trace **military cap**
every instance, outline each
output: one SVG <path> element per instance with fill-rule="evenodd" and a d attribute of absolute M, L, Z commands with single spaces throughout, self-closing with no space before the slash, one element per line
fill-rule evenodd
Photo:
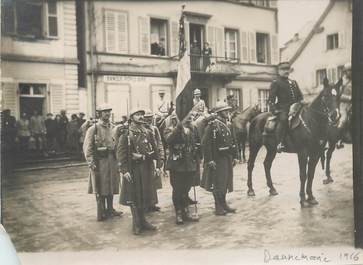
<path fill-rule="evenodd" d="M 216 107 L 214 108 L 214 112 L 217 113 L 225 110 L 229 110 L 233 108 L 226 103 L 221 101 L 219 101 L 216 103 Z"/>
<path fill-rule="evenodd" d="M 139 112 L 140 112 L 144 115 L 145 114 L 145 110 L 142 108 L 139 107 L 131 109 L 130 113 L 130 117 L 131 117 L 135 114 Z"/>
<path fill-rule="evenodd" d="M 201 95 L 201 92 L 198 88 L 194 90 L 193 94 L 196 95 Z"/>
<path fill-rule="evenodd" d="M 153 117 L 154 116 L 153 112 L 149 109 L 146 109 L 145 112 L 144 117 Z"/>
<path fill-rule="evenodd" d="M 287 61 L 283 61 L 285 62 L 281 62 L 278 64 L 278 68 L 281 69 L 290 69 L 291 67 L 290 63 Z"/>
<path fill-rule="evenodd" d="M 112 110 L 112 108 L 109 104 L 105 103 L 103 103 L 99 105 L 98 104 L 97 111 L 101 112 L 99 111 L 102 111 Z"/>

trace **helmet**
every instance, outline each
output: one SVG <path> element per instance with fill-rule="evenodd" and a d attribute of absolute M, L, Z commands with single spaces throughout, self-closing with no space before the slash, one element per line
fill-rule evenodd
<path fill-rule="evenodd" d="M 133 117 L 131 116 L 139 112 L 142 112 L 143 116 L 145 114 L 145 110 L 143 108 L 137 107 L 138 108 L 133 108 L 130 112 L 130 117 Z"/>
<path fill-rule="evenodd" d="M 226 103 L 222 101 L 218 101 L 216 104 L 216 108 L 215 106 L 214 111 L 216 113 L 226 110 L 229 110 L 233 108 Z"/>
<path fill-rule="evenodd" d="M 201 95 L 201 91 L 199 89 L 195 89 L 193 93 L 195 95 Z"/>
<path fill-rule="evenodd" d="M 103 104 L 98 105 L 97 109 L 95 110 L 100 111 L 112 110 L 112 108 L 109 104 L 105 103 L 101 103 Z"/>
<path fill-rule="evenodd" d="M 281 61 L 278 65 L 278 68 L 281 69 L 290 69 L 291 67 L 290 62 L 286 61 L 282 62 Z"/>
<path fill-rule="evenodd" d="M 154 115 L 154 114 L 150 109 L 146 109 L 145 112 L 144 117 L 153 117 Z"/>
<path fill-rule="evenodd" d="M 352 63 L 348 62 L 344 65 L 344 70 L 351 70 L 351 64 Z"/>

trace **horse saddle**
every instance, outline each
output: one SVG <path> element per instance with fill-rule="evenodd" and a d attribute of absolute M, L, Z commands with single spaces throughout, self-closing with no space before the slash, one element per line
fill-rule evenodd
<path fill-rule="evenodd" d="M 267 135 L 274 134 L 278 123 L 278 120 L 276 115 L 274 115 L 269 117 L 268 116 L 266 123 L 264 127 L 264 130 L 263 135 Z"/>
<path fill-rule="evenodd" d="M 301 123 L 300 115 L 302 111 L 303 107 L 303 104 L 298 102 L 299 103 L 295 103 L 290 106 L 288 117 L 289 129 L 293 130 L 294 129 L 298 127 Z"/>

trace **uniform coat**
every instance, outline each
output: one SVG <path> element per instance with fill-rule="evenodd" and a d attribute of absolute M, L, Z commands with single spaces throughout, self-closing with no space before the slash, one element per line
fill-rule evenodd
<path fill-rule="evenodd" d="M 105 196 L 119 193 L 120 180 L 115 152 L 115 144 L 112 131 L 114 126 L 109 123 L 106 123 L 99 121 L 87 130 L 83 146 L 84 155 L 89 164 L 93 163 L 98 167 L 94 170 L 90 170 L 89 177 L 89 186 L 88 193 L 96 193 Z M 96 152 L 97 148 L 103 148 L 106 147 L 108 151 L 102 152 Z"/>
<path fill-rule="evenodd" d="M 128 172 L 132 175 L 133 183 L 123 180 L 120 199 L 120 204 L 127 205 L 135 204 L 138 208 L 149 207 L 157 204 L 157 197 L 153 179 L 154 175 L 154 158 L 157 162 L 157 167 L 161 167 L 161 160 L 157 151 L 157 147 L 155 139 L 151 131 L 147 129 L 143 126 L 132 123 L 129 128 L 128 132 L 121 135 L 117 148 L 117 156 L 121 172 L 124 174 Z M 132 158 L 134 154 L 139 156 L 144 155 L 146 160 L 137 160 Z M 150 155 L 151 151 L 154 153 Z"/>
<path fill-rule="evenodd" d="M 218 117 L 207 125 L 202 141 L 202 148 L 204 156 L 204 167 L 201 186 L 208 191 L 220 192 L 224 194 L 233 191 L 233 159 L 236 158 L 236 152 L 234 144 L 234 139 L 230 129 L 226 124 L 226 123 L 223 119 Z M 216 169 L 213 169 L 207 164 L 213 160 L 216 164 Z"/>
<path fill-rule="evenodd" d="M 159 130 L 156 126 L 150 125 L 145 126 L 150 130 L 154 137 L 156 142 L 157 150 L 160 158 L 164 163 L 165 153 L 161 137 Z M 161 175 L 159 174 L 155 174 L 154 177 L 154 185 L 156 189 L 161 189 L 162 187 L 162 182 Z"/>

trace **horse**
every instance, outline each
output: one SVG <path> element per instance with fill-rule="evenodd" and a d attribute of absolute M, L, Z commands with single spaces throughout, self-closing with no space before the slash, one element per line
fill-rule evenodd
<path fill-rule="evenodd" d="M 321 140 L 326 140 L 327 136 L 328 125 L 334 123 L 339 115 L 338 104 L 339 100 L 336 86 L 330 86 L 329 81 L 325 79 L 323 89 L 309 105 L 304 105 L 293 120 L 294 125 L 293 128 L 288 130 L 286 141 L 289 153 L 297 153 L 299 165 L 300 181 L 300 203 L 302 208 L 317 205 L 318 202 L 313 195 L 312 187 L 316 166 L 322 151 Z M 267 148 L 267 153 L 264 162 L 265 175 L 269 189 L 270 195 L 274 196 L 278 194 L 273 184 L 271 176 L 271 167 L 277 152 L 277 139 L 276 131 L 270 134 L 264 134 L 266 122 L 274 115 L 269 112 L 258 114 L 251 122 L 249 136 L 249 141 L 250 153 L 248 163 L 248 179 L 247 183 L 248 189 L 247 196 L 256 196 L 252 184 L 252 173 L 254 166 L 255 160 L 260 149 L 263 145 Z M 309 197 L 306 200 L 305 191 Z"/>
<path fill-rule="evenodd" d="M 238 154 L 239 160 L 245 163 L 246 161 L 245 148 L 248 135 L 248 126 L 251 120 L 259 114 L 261 113 L 260 109 L 257 103 L 248 107 L 241 112 L 237 112 L 233 113 L 231 120 L 232 126 L 232 130 L 237 143 L 238 149 Z"/>
<path fill-rule="evenodd" d="M 352 107 L 351 103 L 345 102 L 340 106 L 340 111 L 343 115 L 340 118 L 338 122 L 335 126 L 330 126 L 327 139 L 324 144 L 324 148 L 327 143 L 329 147 L 322 152 L 321 159 L 322 169 L 325 170 L 326 179 L 323 180 L 323 184 L 328 184 L 333 182 L 333 178 L 331 176 L 330 164 L 332 155 L 336 148 L 341 149 L 343 146 L 342 142 L 348 142 L 351 140 L 352 118 Z"/>

